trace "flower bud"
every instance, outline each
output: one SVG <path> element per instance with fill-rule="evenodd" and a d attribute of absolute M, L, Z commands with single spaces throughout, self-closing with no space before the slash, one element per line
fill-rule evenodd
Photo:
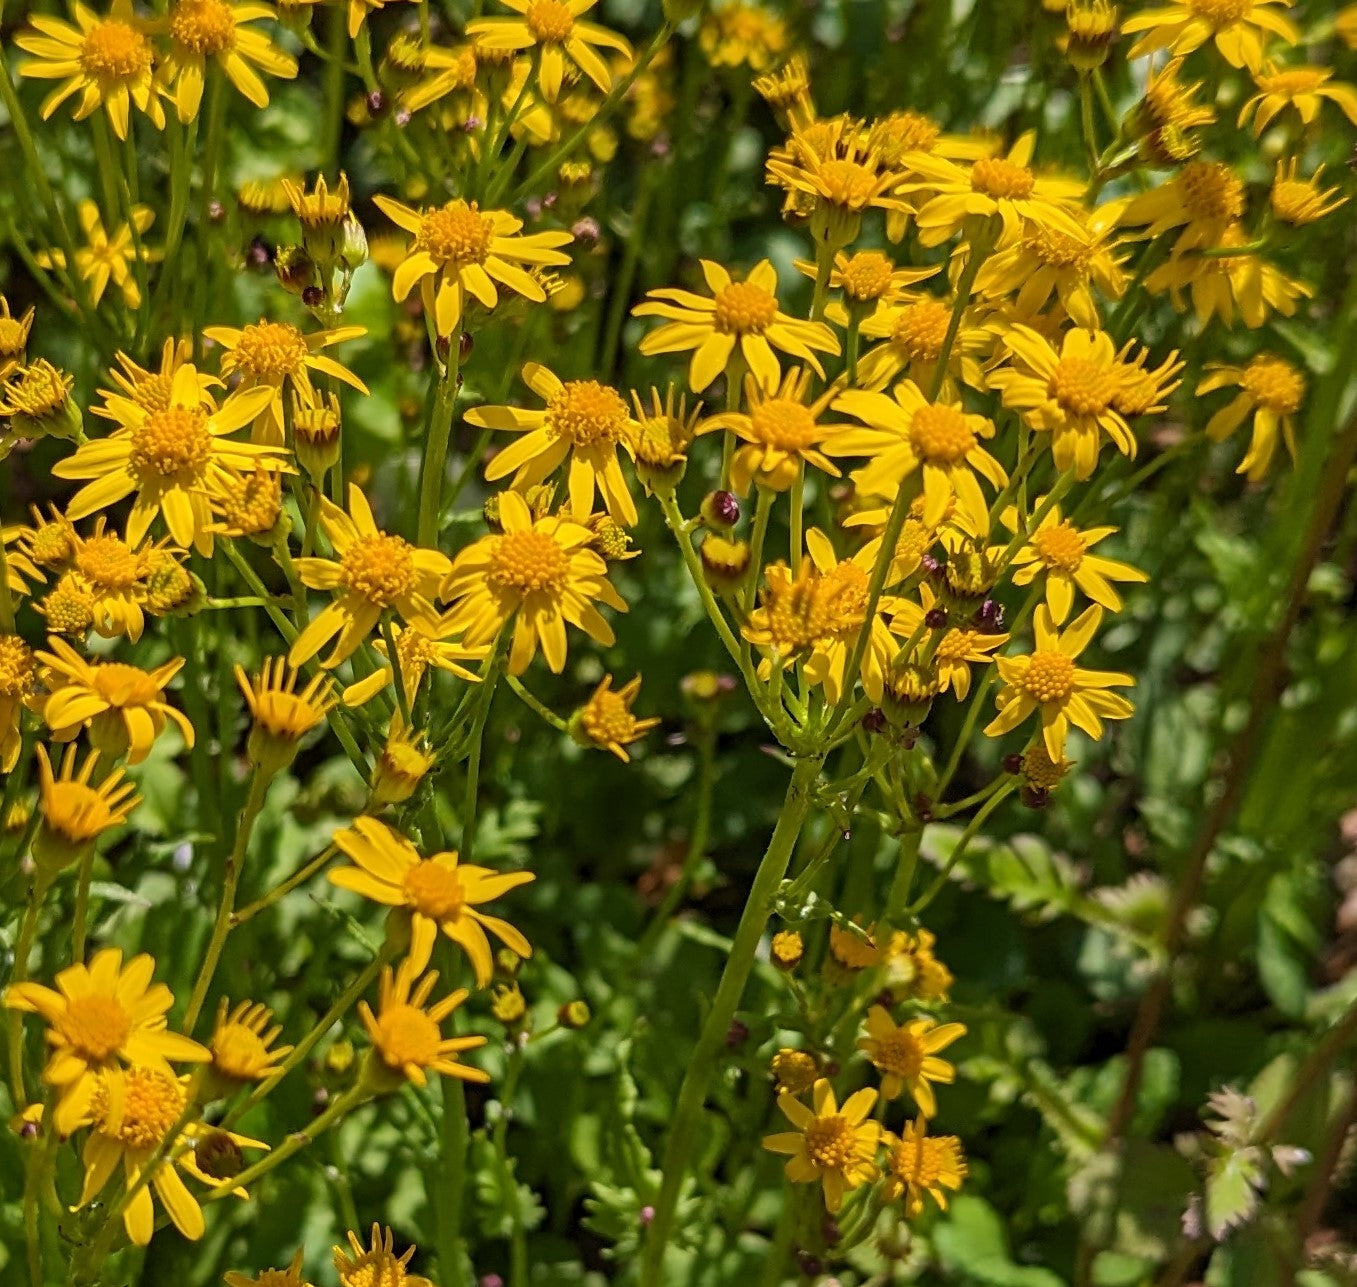
<path fill-rule="evenodd" d="M 703 523 L 711 529 L 722 532 L 729 532 L 738 524 L 741 514 L 740 505 L 737 497 L 729 491 L 720 490 L 709 493 L 701 502 L 700 513 Z"/>
<path fill-rule="evenodd" d="M 741 585 L 748 571 L 751 556 L 748 544 L 740 540 L 732 540 L 713 533 L 704 540 L 699 551 L 704 572 L 710 585 L 717 590 L 725 592 L 733 591 Z"/>
<path fill-rule="evenodd" d="M 564 1004 L 558 1011 L 557 1019 L 561 1027 L 574 1030 L 582 1029 L 589 1023 L 592 1016 L 590 1008 L 584 1000 L 580 999 Z"/>
<path fill-rule="evenodd" d="M 278 279 L 283 288 L 293 294 L 300 296 L 310 287 L 317 287 L 315 264 L 301 246 L 290 245 L 277 248 L 274 258 L 274 268 Z"/>
<path fill-rule="evenodd" d="M 770 947 L 770 957 L 775 966 L 784 971 L 792 971 L 800 962 L 804 954 L 804 943 L 801 935 L 794 931 L 783 931 L 774 935 Z"/>

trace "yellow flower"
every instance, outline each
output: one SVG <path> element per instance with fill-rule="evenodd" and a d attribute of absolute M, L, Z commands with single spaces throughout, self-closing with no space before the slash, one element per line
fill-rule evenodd
<path fill-rule="evenodd" d="M 282 1030 L 280 1025 L 272 1024 L 272 1013 L 265 1005 L 243 1000 L 233 1008 L 224 996 L 219 1003 L 213 1032 L 209 1043 L 213 1072 L 231 1087 L 265 1079 L 277 1070 L 278 1065 L 294 1048 L 289 1045 L 274 1045 Z"/>
<path fill-rule="evenodd" d="M 106 520 L 102 515 L 96 518 L 92 534 L 81 537 L 69 523 L 66 536 L 70 547 L 71 575 L 89 597 L 93 627 L 100 635 L 111 638 L 123 634 L 136 643 L 144 628 L 144 608 L 148 598 L 148 581 L 152 571 L 151 554 L 156 547 L 143 546 L 135 550 L 119 537 L 105 530 Z"/>
<path fill-rule="evenodd" d="M 466 32 L 482 49 L 501 50 L 533 49 L 538 61 L 538 82 L 544 98 L 552 104 L 559 97 L 568 59 L 606 94 L 612 86 L 612 73 L 598 49 L 611 49 L 630 59 L 632 53 L 630 44 L 618 34 L 595 23 L 580 21 L 580 16 L 593 8 L 599 0 L 500 0 L 508 8 L 523 16 L 519 18 L 480 18 L 466 24 Z"/>
<path fill-rule="evenodd" d="M 607 579 L 607 564 L 591 546 L 596 534 L 571 517 L 545 516 L 535 521 L 526 501 L 514 491 L 499 494 L 499 515 L 502 532 L 485 536 L 457 554 L 443 589 L 444 597 L 454 602 L 449 618 L 454 628 L 465 629 L 464 642 L 473 646 L 492 641 L 511 617 L 516 617 L 509 659 L 510 674 L 522 674 L 535 655 L 539 642 L 551 671 L 561 673 L 567 656 L 566 623 L 573 624 L 607 647 L 614 642 L 614 633 L 592 603 L 596 599 L 617 611 L 626 612 L 626 603 Z"/>
<path fill-rule="evenodd" d="M 139 259 L 142 263 L 158 262 L 163 256 L 163 252 L 137 246 L 138 241 L 154 221 L 154 211 L 148 206 L 139 205 L 132 208 L 132 225 L 124 223 L 110 236 L 104 227 L 98 207 L 92 200 L 82 200 L 78 207 L 78 221 L 86 243 L 75 251 L 75 264 L 81 278 L 90 283 L 92 302 L 97 306 L 111 281 L 120 289 L 126 306 L 130 309 L 138 309 L 141 302 L 140 290 L 132 271 L 132 264 Z M 41 267 L 66 267 L 66 256 L 61 250 L 39 251 L 35 259 Z"/>
<path fill-rule="evenodd" d="M 1244 103 L 1237 122 L 1241 129 L 1252 116 L 1254 137 L 1260 137 L 1272 120 L 1288 107 L 1294 109 L 1303 125 L 1311 125 L 1318 115 L 1324 99 L 1336 104 L 1353 125 L 1357 125 L 1357 89 L 1346 83 L 1330 83 L 1333 73 L 1331 69 L 1309 65 L 1301 65 L 1279 68 L 1269 62 L 1263 71 L 1253 73 L 1258 92 Z"/>
<path fill-rule="evenodd" d="M 754 72 L 764 72 L 775 66 L 790 47 L 791 39 L 785 23 L 779 16 L 758 5 L 739 0 L 728 0 L 707 10 L 698 37 L 700 49 L 713 67 L 747 67 Z"/>
<path fill-rule="evenodd" d="M 30 981 L 9 986 L 2 1001 L 7 1008 L 40 1015 L 48 1026 L 46 1038 L 51 1053 L 43 1074 L 44 1083 L 55 1088 L 57 1099 L 53 1121 L 58 1134 L 68 1136 L 88 1117 L 101 1074 L 127 1064 L 143 1065 L 173 1079 L 168 1061 L 203 1062 L 211 1056 L 205 1048 L 186 1037 L 166 1031 L 166 1014 L 174 1003 L 174 996 L 165 984 L 151 984 L 156 962 L 145 953 L 124 964 L 121 950 L 111 948 L 98 951 L 89 964 L 75 964 L 55 975 L 56 991 Z"/>
<path fill-rule="evenodd" d="M 350 828 L 335 833 L 334 843 L 355 865 L 329 871 L 330 882 L 381 904 L 406 910 L 411 920 L 410 960 L 415 973 L 422 972 L 429 962 L 439 930 L 463 948 L 472 964 L 478 987 L 485 987 L 493 975 L 493 962 L 487 929 L 521 957 L 531 957 L 532 949 L 526 938 L 510 924 L 477 908 L 536 878 L 527 871 L 500 873 L 484 867 L 459 863 L 456 851 L 442 851 L 424 859 L 406 838 L 375 818 L 359 817 Z"/>
<path fill-rule="evenodd" d="M 183 666 L 184 658 L 174 658 L 149 672 L 123 662 L 87 662 L 68 642 L 52 635 L 48 642 L 52 651 L 34 654 L 47 667 L 49 695 L 42 704 L 42 714 L 57 741 L 71 741 L 83 726 L 88 726 L 90 742 L 113 760 L 126 754 L 130 765 L 143 761 L 168 721 L 175 724 L 189 749 L 194 745 L 194 728 L 184 715 L 164 701 L 164 688 Z"/>
<path fill-rule="evenodd" d="M 629 448 L 632 422 L 627 402 L 613 389 L 594 380 L 562 381 L 544 365 L 531 361 L 522 368 L 523 382 L 547 404 L 540 411 L 506 406 L 482 406 L 466 412 L 465 420 L 476 427 L 517 432 L 524 436 L 496 454 L 485 468 L 486 481 L 494 482 L 513 474 L 512 486 L 519 491 L 540 484 L 568 460 L 568 485 L 570 508 L 580 521 L 590 514 L 595 490 L 601 495 L 612 519 L 625 526 L 634 526 L 639 517 L 617 457 L 618 442 Z"/>
<path fill-rule="evenodd" d="M 938 1108 L 931 1083 L 950 1084 L 956 1079 L 953 1064 L 937 1057 L 937 1053 L 965 1034 L 965 1025 L 958 1023 L 937 1024 L 930 1018 L 917 1018 L 900 1025 L 895 1024 L 887 1010 L 880 1005 L 873 1005 L 866 1016 L 867 1036 L 858 1039 L 857 1046 L 883 1075 L 881 1093 L 886 1100 L 896 1099 L 902 1089 L 908 1089 L 924 1118 L 935 1116 Z"/>
<path fill-rule="evenodd" d="M 60 478 L 90 480 L 67 504 L 66 516 L 73 521 L 110 506 L 131 493 L 137 492 L 127 523 L 126 539 L 131 546 L 139 545 L 159 512 L 177 544 L 210 556 L 213 546 L 208 490 L 228 476 L 227 469 L 249 470 L 262 459 L 281 459 L 280 448 L 227 441 L 227 437 L 255 419 L 274 393 L 268 387 L 232 392 L 219 407 L 203 392 L 195 367 L 188 363 L 177 367 L 166 406 L 151 410 L 119 396 L 107 395 L 106 413 L 120 425 L 110 436 L 88 442 L 52 469 Z M 292 469 L 280 461 L 278 468 Z"/>
<path fill-rule="evenodd" d="M 523 222 L 504 210 L 481 211 L 478 205 L 459 198 L 437 206 L 415 210 L 379 193 L 374 199 L 381 211 L 415 238 L 393 276 L 393 298 L 402 302 L 418 283 L 426 313 L 433 318 L 439 335 L 450 336 L 460 327 L 469 294 L 487 309 L 494 309 L 500 300 L 496 282 L 534 302 L 543 302 L 547 295 L 539 280 L 520 265 L 543 267 L 570 263 L 569 256 L 558 249 L 573 240 L 568 232 L 548 231 L 519 235 Z"/>
<path fill-rule="evenodd" d="M 1115 527 L 1103 526 L 1080 530 L 1062 516 L 1059 505 L 1053 505 L 1013 558 L 1013 584 L 1027 586 L 1039 575 L 1045 576 L 1045 602 L 1056 625 L 1063 624 L 1072 608 L 1076 587 L 1094 602 L 1111 612 L 1119 612 L 1124 603 L 1111 581 L 1143 583 L 1149 579 L 1145 573 L 1128 564 L 1088 553 L 1091 547 L 1118 531 Z M 1009 510 L 1003 520 L 1016 530 L 1017 514 Z"/>
<path fill-rule="evenodd" d="M 994 424 L 985 417 L 964 411 L 959 402 L 929 402 L 914 382 L 905 379 L 896 385 L 892 394 L 852 389 L 838 395 L 833 406 L 863 422 L 868 427 L 838 433 L 826 449 L 835 455 L 868 456 L 869 463 L 853 473 L 859 491 L 891 500 L 907 479 L 924 497 L 922 520 L 930 528 L 940 523 L 952 498 L 974 527 L 984 527 L 989 509 L 976 477 L 977 472 L 998 489 L 1008 481 L 1002 466 L 979 444 L 994 434 Z"/>
<path fill-rule="evenodd" d="M 352 1254 L 348 1254 L 343 1247 L 333 1247 L 334 1264 L 342 1287 L 435 1287 L 427 1278 L 407 1273 L 407 1266 L 416 1251 L 412 1245 L 399 1257 L 395 1255 L 393 1236 L 389 1227 L 384 1234 L 375 1222 L 371 1228 L 370 1247 L 366 1249 L 353 1231 L 348 1231 L 347 1235 Z"/>
<path fill-rule="evenodd" d="M 1096 604 L 1087 609 L 1061 632 L 1044 603 L 1036 609 L 1034 649 L 1030 655 L 996 659 L 1005 686 L 995 697 L 1000 712 L 983 731 L 994 738 L 1014 729 L 1035 712 L 1039 712 L 1043 741 L 1053 761 L 1061 760 L 1070 723 L 1095 739 L 1103 735 L 1102 719 L 1129 719 L 1134 707 L 1124 697 L 1105 691 L 1111 687 L 1134 685 L 1134 678 L 1123 673 L 1087 670 L 1075 665 L 1075 661 L 1090 643 L 1102 619 L 1104 609 Z"/>
<path fill-rule="evenodd" d="M 906 288 L 937 275 L 939 267 L 897 267 L 892 259 L 881 251 L 865 250 L 850 255 L 843 251 L 836 252 L 828 283 L 830 288 L 842 291 L 847 307 L 842 314 L 845 325 L 852 309 L 860 311 L 867 305 L 881 302 L 892 303 L 904 296 Z M 815 262 L 807 260 L 796 260 L 795 265 L 799 271 L 813 279 L 817 271 Z"/>
<path fill-rule="evenodd" d="M 731 474 L 732 486 L 740 496 L 748 492 L 751 482 L 774 491 L 788 491 L 808 463 L 835 478 L 841 472 L 825 454 L 833 440 L 849 428 L 840 424 L 822 424 L 819 419 L 835 397 L 835 386 L 828 388 L 819 397 L 807 403 L 811 382 L 810 372 L 803 368 L 790 370 L 780 383 L 773 381 L 765 385 L 750 374 L 744 382 L 748 412 L 728 411 L 707 419 L 698 428 L 699 435 L 729 428 L 743 444 L 733 454 Z"/>
<path fill-rule="evenodd" d="M 273 44 L 266 34 L 246 24 L 262 18 L 274 19 L 275 9 L 260 0 L 174 0 L 162 25 L 172 44 L 160 73 L 177 110 L 179 120 L 186 124 L 198 114 L 203 92 L 207 59 L 211 57 L 239 92 L 260 109 L 269 105 L 269 93 L 258 72 L 289 80 L 297 75 L 297 61 Z"/>
<path fill-rule="evenodd" d="M 19 73 L 29 77 L 62 81 L 43 102 L 40 115 L 46 121 L 64 101 L 79 91 L 75 120 L 85 119 L 102 105 L 119 140 L 127 138 L 130 109 L 134 104 L 158 129 L 163 128 L 165 119 L 154 74 L 155 50 L 148 34 L 148 24 L 135 16 L 131 0 L 114 0 L 108 16 L 101 18 L 78 0 L 73 0 L 71 10 L 77 25 L 44 15 L 31 15 L 32 31 L 21 31 L 14 39 L 17 46 L 35 57 L 18 64 Z"/>
<path fill-rule="evenodd" d="M 645 405 L 639 393 L 631 391 L 635 415 L 627 424 L 626 441 L 640 480 L 648 493 L 671 491 L 680 480 L 686 467 L 687 452 L 694 438 L 702 407 L 700 401 L 689 411 L 685 395 L 677 395 L 674 386 L 669 384 L 662 403 L 658 390 L 652 387 L 650 407 Z"/>
<path fill-rule="evenodd" d="M 1090 477 L 1096 465 L 1104 432 L 1124 455 L 1134 459 L 1138 446 L 1125 419 L 1116 408 L 1117 395 L 1131 374 L 1105 333 L 1074 328 L 1064 333 L 1059 352 L 1036 330 L 1018 323 L 1004 332 L 1007 365 L 987 375 L 991 386 L 1002 391 L 1003 405 L 1018 410 L 1033 431 L 1051 434 L 1051 447 L 1056 466 L 1062 471 L 1073 469 L 1080 480 Z"/>
<path fill-rule="evenodd" d="M 489 652 L 489 645 L 468 646 L 453 639 L 461 630 L 452 623 L 448 614 L 413 618 L 405 625 L 393 624 L 392 630 L 408 705 L 413 706 L 419 686 L 430 666 L 446 671 L 468 682 L 480 682 L 480 676 L 460 665 L 462 661 L 483 659 Z M 374 697 L 395 679 L 390 659 L 371 674 L 345 688 L 342 697 L 345 706 L 358 706 Z M 387 641 L 380 639 L 373 644 L 384 657 L 388 654 Z"/>
<path fill-rule="evenodd" d="M 933 950 L 936 936 L 922 927 L 916 935 L 898 931 L 894 936 L 888 950 L 886 980 L 887 987 L 901 990 L 911 998 L 927 1002 L 946 1001 L 954 977 L 946 965 L 937 958 Z"/>
<path fill-rule="evenodd" d="M 402 803 L 412 797 L 421 782 L 433 766 L 437 757 L 424 732 L 405 727 L 398 710 L 391 721 L 386 741 L 373 767 L 370 784 L 373 803 L 377 806 Z"/>
<path fill-rule="evenodd" d="M 1122 209 L 1121 222 L 1131 225 L 1147 225 L 1146 236 L 1156 238 L 1175 228 L 1183 228 L 1171 252 L 1176 256 L 1187 250 L 1209 248 L 1219 245 L 1224 234 L 1244 212 L 1246 202 L 1244 184 L 1229 165 L 1217 162 L 1191 161 L 1160 187 L 1131 199 Z"/>
<path fill-rule="evenodd" d="M 94 414 L 116 421 L 121 417 L 108 406 L 120 398 L 133 403 L 147 412 L 163 410 L 171 404 L 175 378 L 181 367 L 192 366 L 192 341 L 167 339 L 162 346 L 159 367 L 153 371 L 143 368 L 121 351 L 116 355 L 119 368 L 111 368 L 108 373 L 117 390 L 100 389 L 106 405 L 92 408 Z M 193 368 L 203 404 L 211 405 L 211 390 L 222 387 L 222 381 L 216 376 Z"/>
<path fill-rule="evenodd" d="M 390 0 L 347 0 L 347 29 L 350 40 L 355 38 L 364 21 L 370 13 L 383 9 Z M 318 2 L 318 0 L 310 0 L 310 2 Z"/>
<path fill-rule="evenodd" d="M 906 293 L 898 298 L 885 301 L 861 323 L 862 337 L 885 341 L 868 349 L 859 361 L 857 383 L 866 389 L 880 391 L 901 372 L 921 388 L 931 387 L 945 346 L 955 301 L 923 293 Z M 976 355 L 991 350 L 994 338 L 987 328 L 977 323 L 974 308 L 965 308 L 949 354 L 947 378 L 942 391 L 955 397 L 958 379 L 974 388 L 983 388 L 983 373 Z"/>
<path fill-rule="evenodd" d="M 269 388 L 273 395 L 256 420 L 255 440 L 274 445 L 284 444 L 284 386 L 289 384 L 296 395 L 310 404 L 319 399 L 309 375 L 314 371 L 344 382 L 365 396 L 370 392 L 365 384 L 348 369 L 319 350 L 365 335 L 366 329 L 357 325 L 305 333 L 291 323 L 262 320 L 242 328 L 207 327 L 202 334 L 224 348 L 221 364 L 222 376 L 229 377 L 238 372 L 242 377 L 236 387 L 242 389 Z"/>
<path fill-rule="evenodd" d="M 906 1126 L 900 1139 L 885 1133 L 883 1140 L 887 1147 L 887 1177 L 883 1192 L 889 1201 L 903 1198 L 906 1215 L 915 1219 L 924 1210 L 924 1195 L 930 1196 L 940 1209 L 947 1209 L 947 1191 L 959 1191 L 969 1171 L 957 1136 L 926 1136 L 926 1122 L 921 1118 Z"/>
<path fill-rule="evenodd" d="M 921 245 L 938 246 L 960 230 L 969 218 L 998 217 L 1002 230 L 1000 245 L 1010 244 L 1032 226 L 1078 238 L 1082 231 L 1072 212 L 1078 211 L 1086 189 L 1081 180 L 1038 174 L 1031 168 L 1036 142 L 1035 132 L 1028 131 L 1016 141 L 1007 156 L 980 156 L 966 170 L 942 156 L 918 154 L 909 160 L 920 180 L 902 185 L 900 192 L 922 194 L 916 219 Z"/>
<path fill-rule="evenodd" d="M 788 131 L 807 126 L 817 119 L 811 91 L 811 82 L 808 61 L 802 53 L 795 53 L 776 69 L 753 79 L 753 88 L 773 111 L 780 125 Z"/>
<path fill-rule="evenodd" d="M 1316 221 L 1328 215 L 1347 202 L 1348 197 L 1339 195 L 1338 187 L 1322 189 L 1321 184 L 1324 167 L 1320 165 L 1309 179 L 1297 178 L 1299 162 L 1295 157 L 1278 163 L 1270 196 L 1270 202 L 1273 214 L 1281 222 L 1295 226 L 1302 226 Z"/>
<path fill-rule="evenodd" d="M 1335 34 L 1339 36 L 1350 49 L 1357 49 L 1357 5 L 1349 4 L 1339 11 L 1334 21 Z"/>
<path fill-rule="evenodd" d="M 252 725 L 248 742 L 248 755 L 251 762 L 270 775 L 291 764 L 303 736 L 324 720 L 335 704 L 333 679 L 315 675 L 301 691 L 297 692 L 298 671 L 290 671 L 282 657 L 265 659 L 258 674 L 252 679 L 238 663 L 233 671 L 251 713 Z"/>
<path fill-rule="evenodd" d="M 1206 426 L 1207 435 L 1217 442 L 1235 432 L 1249 415 L 1253 417 L 1252 435 L 1248 450 L 1237 469 L 1252 483 L 1262 482 L 1269 471 L 1280 436 L 1293 460 L 1296 456 L 1295 424 L 1297 414 L 1305 399 L 1306 383 L 1304 375 L 1290 363 L 1268 352 L 1254 357 L 1245 368 L 1208 362 L 1209 374 L 1197 385 L 1198 397 L 1234 385 L 1240 390 L 1229 404 L 1215 413 Z"/>
<path fill-rule="evenodd" d="M 1140 128 L 1152 133 L 1168 131 L 1176 135 L 1184 135 L 1189 131 L 1213 123 L 1216 118 L 1214 107 L 1209 104 L 1198 105 L 1196 95 L 1203 85 L 1202 80 L 1184 84 L 1178 77 L 1186 59 L 1180 55 L 1171 59 L 1161 68 L 1150 74 L 1143 97 L 1138 107 L 1135 122 Z"/>
<path fill-rule="evenodd" d="M 22 711 L 35 689 L 38 669 L 34 652 L 20 635 L 4 632 L 0 637 L 0 769 L 6 774 L 10 773 L 17 762 L 22 743 L 21 734 Z"/>
<path fill-rule="evenodd" d="M 376 1053 L 389 1070 L 419 1087 L 427 1085 L 429 1071 L 467 1081 L 484 1083 L 490 1080 L 489 1073 L 458 1061 L 457 1054 L 486 1045 L 485 1036 L 443 1037 L 439 1026 L 470 995 L 467 989 L 460 987 L 432 1005 L 427 1004 L 440 975 L 432 970 L 420 977 L 420 968 L 408 957 L 394 973 L 389 966 L 383 969 L 380 983 L 378 1012 L 375 1016 L 365 1000 L 360 1002 L 357 1011 Z"/>
<path fill-rule="evenodd" d="M 349 485 L 349 514 L 323 496 L 320 502 L 320 524 L 335 553 L 335 559 L 313 557 L 296 560 L 297 573 L 308 588 L 336 592 L 333 600 L 298 636 L 288 653 L 290 665 L 299 666 L 320 651 L 333 636 L 339 636 L 324 664 L 328 669 L 339 665 L 361 645 L 389 609 L 406 621 L 437 616 L 433 601 L 453 564 L 440 551 L 413 546 L 401 537 L 379 530 L 365 495 L 356 484 Z"/>
<path fill-rule="evenodd" d="M 301 1268 L 305 1249 L 298 1249 L 287 1269 L 267 1269 L 254 1276 L 249 1276 L 237 1271 L 226 1271 L 224 1280 L 227 1287 L 312 1287 L 312 1285 L 301 1277 Z"/>
<path fill-rule="evenodd" d="M 0 294 L 0 374 L 12 363 L 23 361 L 36 310 L 32 304 L 18 319 L 12 314 L 8 300 Z"/>
<path fill-rule="evenodd" d="M 5 459 L 18 442 L 35 440 L 44 436 L 74 438 L 81 427 L 82 417 L 71 396 L 73 376 L 60 370 L 46 359 L 40 359 L 23 366 L 6 368 L 5 383 L 0 389 L 0 417 L 8 417 L 8 424 L 0 430 L 0 460 Z"/>
<path fill-rule="evenodd" d="M 789 1155 L 784 1172 L 793 1183 L 822 1182 L 826 1209 L 833 1215 L 841 1209 L 845 1192 L 876 1179 L 879 1173 L 874 1159 L 881 1131 L 880 1124 L 866 1119 L 876 1101 L 878 1092 L 868 1087 L 855 1092 L 839 1108 L 829 1081 L 822 1078 L 813 1083 L 813 1108 L 809 1108 L 789 1093 L 779 1095 L 779 1108 L 797 1129 L 764 1137 L 763 1146 L 774 1153 Z"/>
<path fill-rule="evenodd" d="M 69 746 L 62 759 L 58 774 L 54 774 L 46 748 L 40 744 L 37 748 L 40 825 L 33 843 L 33 854 L 39 865 L 53 874 L 79 859 L 96 839 L 107 831 L 122 825 L 141 802 L 133 784 L 127 781 L 121 769 L 114 768 L 95 786 L 90 783 L 100 755 L 92 750 L 85 758 L 79 772 L 75 772 L 76 746 Z"/>
<path fill-rule="evenodd" d="M 1144 11 L 1125 19 L 1121 25 L 1124 33 L 1146 32 L 1127 54 L 1133 60 L 1166 48 L 1176 55 L 1186 55 L 1212 39 L 1218 51 L 1232 67 L 1255 70 L 1261 65 L 1267 40 L 1271 35 L 1293 44 L 1299 41 L 1300 33 L 1294 24 L 1272 6 L 1290 7 L 1292 0 L 1172 0 L 1169 5 Z"/>
<path fill-rule="evenodd" d="M 630 709 L 640 689 L 641 679 L 639 675 L 616 691 L 612 689 L 612 675 L 606 675 L 589 699 L 572 720 L 572 729 L 577 728 L 583 743 L 609 751 L 623 762 L 630 761 L 625 746 L 637 742 L 662 721 L 657 717 L 637 718 Z"/>
<path fill-rule="evenodd" d="M 872 647 L 864 661 L 864 688 L 873 701 L 880 702 L 887 686 L 898 686 L 898 672 L 911 665 L 927 676 L 938 692 L 953 691 L 958 701 L 965 701 L 971 686 L 971 665 L 993 663 L 992 652 L 1010 639 L 1007 633 L 981 630 L 971 623 L 930 629 L 925 620 L 935 609 L 952 619 L 952 615 L 940 607 L 935 594 L 926 582 L 919 587 L 922 604 L 899 600 L 888 606 L 894 611 L 886 628 L 879 617 L 873 627 Z M 907 654 L 897 640 L 916 640 Z"/>
<path fill-rule="evenodd" d="M 777 277 L 770 260 L 761 260 L 742 281 L 734 281 L 726 269 L 711 260 L 699 261 L 711 298 L 673 287 L 653 290 L 632 311 L 634 316 L 666 318 L 666 323 L 644 337 L 639 346 L 642 355 L 694 351 L 689 368 L 689 383 L 694 392 L 702 392 L 730 365 L 738 344 L 740 359 L 761 386 L 777 386 L 782 373 L 773 348 L 806 362 L 823 377 L 816 351 L 839 354 L 839 342 L 826 324 L 795 319 L 781 311 L 776 297 Z"/>
<path fill-rule="evenodd" d="M 819 1064 L 814 1055 L 806 1051 L 783 1047 L 770 1060 L 770 1069 L 776 1080 L 779 1095 L 784 1094 L 800 1095 L 811 1088 L 820 1073 Z"/>

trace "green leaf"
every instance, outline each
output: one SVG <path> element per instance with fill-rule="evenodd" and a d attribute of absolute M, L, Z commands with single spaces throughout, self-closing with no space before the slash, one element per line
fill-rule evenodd
<path fill-rule="evenodd" d="M 1258 1208 L 1260 1194 L 1266 1183 L 1260 1151 L 1255 1148 L 1248 1147 L 1225 1152 L 1212 1160 L 1209 1166 L 1206 1188 L 1205 1211 L 1207 1230 L 1218 1242 L 1230 1231 L 1250 1220 Z"/>

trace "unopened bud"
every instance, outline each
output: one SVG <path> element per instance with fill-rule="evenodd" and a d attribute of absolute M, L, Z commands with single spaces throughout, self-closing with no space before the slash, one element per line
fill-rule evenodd
<path fill-rule="evenodd" d="M 720 531 L 730 531 L 739 522 L 741 514 L 740 505 L 737 497 L 729 491 L 719 490 L 708 494 L 701 503 L 700 514 L 703 522 L 710 528 Z"/>

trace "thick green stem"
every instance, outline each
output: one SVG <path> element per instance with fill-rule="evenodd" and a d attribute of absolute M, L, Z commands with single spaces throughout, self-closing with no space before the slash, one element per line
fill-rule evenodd
<path fill-rule="evenodd" d="M 449 361 L 439 385 L 427 438 L 421 472 L 416 541 L 420 547 L 437 548 L 444 476 L 458 390 L 460 351 L 460 336 L 449 336 Z"/>

